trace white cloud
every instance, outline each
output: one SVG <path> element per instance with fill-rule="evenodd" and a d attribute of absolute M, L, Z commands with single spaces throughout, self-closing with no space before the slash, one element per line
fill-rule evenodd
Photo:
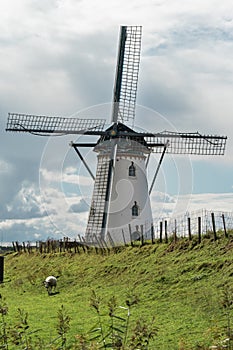
<path fill-rule="evenodd" d="M 184 214 L 187 212 L 193 212 L 202 210 L 202 209 L 215 212 L 221 211 L 222 212 L 233 212 L 233 193 L 215 193 L 189 194 L 176 196 L 172 196 L 162 193 L 158 193 L 159 197 L 156 195 L 152 197 L 152 206 L 153 216 L 156 221 L 162 218 L 171 217 L 175 218 L 180 215 Z M 168 198 L 168 199 L 161 202 L 159 200 L 163 194 L 165 199 Z"/>

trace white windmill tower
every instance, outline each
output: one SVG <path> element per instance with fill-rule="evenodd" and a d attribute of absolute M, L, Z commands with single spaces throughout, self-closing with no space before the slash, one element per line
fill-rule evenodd
<path fill-rule="evenodd" d="M 150 195 L 157 173 L 165 152 L 177 154 L 223 155 L 225 150 L 226 136 L 202 135 L 198 133 L 180 133 L 167 131 L 158 133 L 148 132 L 136 132 L 133 127 L 135 115 L 136 98 L 140 56 L 141 40 L 141 26 L 121 26 L 120 38 L 114 92 L 111 126 L 104 130 L 105 120 L 101 119 L 85 119 L 38 116 L 12 113 L 8 113 L 7 131 L 15 131 L 28 132 L 40 135 L 75 134 L 100 136 L 96 143 L 72 143 L 71 145 L 77 153 L 95 182 L 85 236 L 85 240 L 90 243 L 94 243 L 99 240 L 106 240 L 109 236 L 116 243 L 138 239 L 140 235 L 148 237 L 153 223 L 151 210 Z M 149 191 L 146 168 L 150 152 L 161 153 L 161 157 Z M 82 147 L 93 147 L 98 157 L 96 176 L 94 176 L 79 150 Z"/>

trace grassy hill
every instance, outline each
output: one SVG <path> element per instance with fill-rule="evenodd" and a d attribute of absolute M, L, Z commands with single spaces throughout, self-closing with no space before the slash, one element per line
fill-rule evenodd
<path fill-rule="evenodd" d="M 137 320 L 145 320 L 146 324 L 150 325 L 154 317 L 154 327 L 158 328 L 157 335 L 150 342 L 149 349 L 169 350 L 196 349 L 208 349 L 213 345 L 220 344 L 227 336 L 227 327 L 233 327 L 233 236 L 227 239 L 222 236 L 216 241 L 206 236 L 199 245 L 195 239 L 190 242 L 185 239 L 180 239 L 177 243 L 161 244 L 157 243 L 134 247 L 126 247 L 119 249 L 117 253 L 111 252 L 107 254 L 86 253 L 26 254 L 11 253 L 5 256 L 5 271 L 4 282 L 0 286 L 1 299 L 0 312 L 2 316 L 1 337 L 5 327 L 15 327 L 16 323 L 24 334 L 30 336 L 30 332 L 38 331 L 32 335 L 39 338 L 46 344 L 52 342 L 57 336 L 58 313 L 63 304 L 63 313 L 70 318 L 70 328 L 67 334 L 67 345 L 73 343 L 77 335 L 88 333 L 98 320 L 94 307 L 90 307 L 90 301 L 93 291 L 101 298 L 100 310 L 101 314 L 101 319 L 104 324 L 109 320 L 108 302 L 113 295 L 117 301 L 117 305 L 126 307 L 127 301 L 134 299 L 138 302 L 131 306 L 130 328 L 135 326 Z M 58 293 L 48 297 L 42 282 L 49 275 L 59 275 L 58 284 Z M 122 308 L 116 308 L 116 314 L 122 317 L 127 317 L 127 310 Z M 45 345 L 40 345 L 38 340 L 37 348 L 34 344 L 34 349 L 45 349 Z M 72 346 L 77 349 L 88 349 L 84 347 Z M 56 349 L 55 345 L 51 345 L 47 348 Z M 9 350 L 18 347 L 10 345 Z M 9 312 L 4 312 L 6 306 Z M 25 324 L 30 326 L 24 328 Z M 28 316 L 26 321 L 26 312 Z"/>

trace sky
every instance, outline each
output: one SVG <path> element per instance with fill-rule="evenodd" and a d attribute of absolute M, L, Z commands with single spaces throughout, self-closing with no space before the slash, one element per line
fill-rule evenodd
<path fill-rule="evenodd" d="M 76 116 L 84 118 L 105 118 L 109 124 L 120 25 L 142 25 L 142 46 L 137 97 L 136 126 L 150 132 L 159 132 L 165 130 L 184 132 L 199 132 L 203 134 L 223 135 L 228 137 L 225 156 L 180 156 L 166 155 L 151 195 L 152 211 L 155 219 L 204 209 L 222 212 L 232 212 L 233 172 L 233 130 L 232 125 L 233 95 L 233 9 L 231 0 L 216 1 L 212 0 L 137 0 L 133 1 L 79 0 L 2 0 L 0 16 L 0 134 L 0 242 L 43 240 L 49 238 L 75 237 L 84 234 L 93 186 L 93 182 L 68 143 L 78 140 L 74 135 L 54 138 L 21 133 L 11 133 L 5 131 L 8 112 L 55 116 Z M 85 149 L 84 153 L 91 168 L 95 173 L 96 157 L 91 149 Z M 150 184 L 158 161 L 158 156 L 153 155 L 148 170 L 148 179 Z M 82 136 L 79 141 L 87 140 Z"/>

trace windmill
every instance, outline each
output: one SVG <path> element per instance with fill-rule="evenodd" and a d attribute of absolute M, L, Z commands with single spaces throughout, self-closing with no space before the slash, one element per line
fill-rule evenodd
<path fill-rule="evenodd" d="M 9 113 L 6 130 L 10 131 L 27 132 L 39 135 L 53 135 L 68 134 L 94 136 L 99 137 L 95 143 L 70 143 L 85 166 L 94 181 L 94 186 L 85 235 L 86 242 L 94 243 L 103 240 L 111 239 L 116 243 L 136 239 L 141 235 L 147 238 L 153 227 L 153 221 L 150 201 L 150 197 L 157 174 L 165 153 L 177 154 L 224 155 L 227 136 L 204 135 L 197 133 L 182 133 L 165 131 L 161 132 L 137 132 L 134 127 L 137 87 L 140 58 L 142 27 L 138 26 L 122 26 L 120 30 L 120 36 L 114 89 L 111 122 L 110 127 L 105 127 L 106 119 L 86 119 L 29 115 L 14 113 Z M 95 177 L 80 151 L 81 147 L 92 147 L 97 154 L 97 167 Z M 147 172 L 147 163 L 152 152 L 161 154 L 150 188 L 148 187 Z"/>

